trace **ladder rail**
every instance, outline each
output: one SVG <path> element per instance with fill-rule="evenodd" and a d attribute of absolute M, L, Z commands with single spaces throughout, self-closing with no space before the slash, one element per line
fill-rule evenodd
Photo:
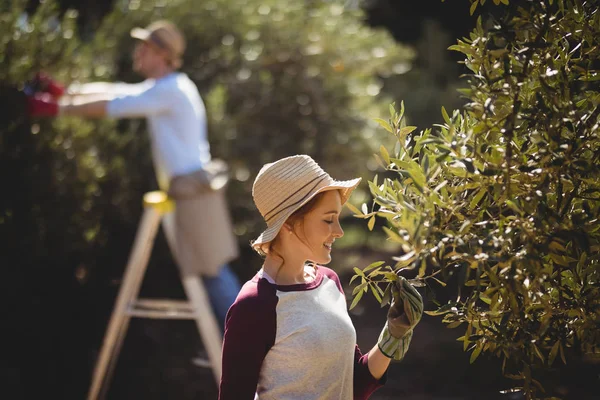
<path fill-rule="evenodd" d="M 88 399 L 95 399 L 99 397 L 101 386 L 107 386 L 110 380 L 109 363 L 115 363 L 123 340 L 127 332 L 128 319 L 126 311 L 129 303 L 138 294 L 150 254 L 152 241 L 157 232 L 160 219 L 160 214 L 152 208 L 146 208 L 144 211 L 125 272 L 123 280 L 113 310 L 106 333 L 103 340 L 103 344 L 93 374 Z"/>

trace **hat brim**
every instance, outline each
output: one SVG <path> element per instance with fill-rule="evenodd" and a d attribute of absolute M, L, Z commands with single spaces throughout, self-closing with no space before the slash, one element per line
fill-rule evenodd
<path fill-rule="evenodd" d="M 335 181 L 331 184 L 320 188 L 312 193 L 303 201 L 295 207 L 290 209 L 279 217 L 273 224 L 260 234 L 256 240 L 252 242 L 251 246 L 256 249 L 258 247 L 275 239 L 283 225 L 292 214 L 307 203 L 318 194 L 326 191 L 335 190 L 341 190 L 341 202 L 342 206 L 346 203 L 352 193 L 361 181 L 363 178 L 355 178 L 355 179 L 344 181 Z"/>
<path fill-rule="evenodd" d="M 151 32 L 146 29 L 135 27 L 130 32 L 130 36 L 133 38 L 156 45 L 156 43 L 151 40 Z M 183 62 L 181 56 L 181 55 L 174 54 L 168 50 L 163 48 L 159 46 L 161 50 L 166 51 L 166 56 L 171 63 L 176 69 L 180 68 Z"/>
<path fill-rule="evenodd" d="M 148 40 L 150 36 L 150 32 L 147 30 L 142 28 L 136 27 L 130 31 L 130 36 L 133 38 L 138 39 L 143 41 L 147 41 Z"/>

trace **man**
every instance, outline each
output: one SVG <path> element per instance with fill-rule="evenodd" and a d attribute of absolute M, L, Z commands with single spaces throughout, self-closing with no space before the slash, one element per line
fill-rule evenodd
<path fill-rule="evenodd" d="M 98 82 L 68 87 L 65 97 L 61 88 L 47 76 L 42 76 L 41 83 L 45 93 L 32 93 L 27 101 L 30 116 L 49 116 L 66 115 L 86 117 L 147 118 L 151 138 L 152 154 L 159 187 L 176 199 L 176 212 L 166 216 L 163 225 L 172 252 L 184 277 L 196 274 L 201 274 L 213 309 L 222 328 L 229 307 L 235 299 L 240 289 L 239 282 L 227 263 L 239 255 L 222 189 L 215 186 L 222 186 L 223 169 L 221 164 L 211 161 L 204 104 L 195 85 L 186 74 L 177 71 L 181 65 L 186 43 L 183 35 L 175 25 L 167 21 L 156 21 L 145 29 L 134 28 L 130 35 L 138 40 L 133 53 L 133 70 L 147 79 L 140 83 L 134 84 Z M 55 99 L 62 96 L 60 103 Z"/>

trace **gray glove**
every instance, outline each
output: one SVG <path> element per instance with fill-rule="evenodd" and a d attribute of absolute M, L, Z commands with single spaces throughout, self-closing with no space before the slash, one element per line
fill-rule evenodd
<path fill-rule="evenodd" d="M 407 351 L 411 341 L 414 327 L 420 322 L 424 307 L 421 295 L 418 292 L 405 278 L 399 277 L 398 281 L 394 282 L 392 289 L 393 298 L 392 303 L 388 311 L 386 323 L 379 337 L 378 346 L 382 353 L 388 357 L 397 360 L 403 359 Z"/>

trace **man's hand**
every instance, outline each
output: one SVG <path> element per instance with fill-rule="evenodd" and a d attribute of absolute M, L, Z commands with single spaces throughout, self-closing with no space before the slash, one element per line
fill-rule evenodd
<path fill-rule="evenodd" d="M 392 293 L 393 295 L 392 303 L 387 315 L 387 321 L 380 335 L 378 342 L 379 348 L 383 354 L 390 358 L 397 360 L 401 360 L 408 349 L 413 333 L 413 329 L 420 321 L 424 309 L 422 298 L 416 289 L 403 277 L 399 277 L 399 280 L 393 283 Z"/>
<path fill-rule="evenodd" d="M 40 72 L 35 75 L 32 84 L 36 92 L 41 92 L 49 94 L 57 99 L 61 97 L 65 92 L 65 87 L 60 83 L 56 81 L 49 75 L 42 72 Z"/>
<path fill-rule="evenodd" d="M 59 106 L 55 99 L 50 94 L 46 93 L 36 93 L 33 95 L 27 96 L 27 112 L 29 116 L 34 117 L 52 117 L 58 115 L 59 111 Z"/>

